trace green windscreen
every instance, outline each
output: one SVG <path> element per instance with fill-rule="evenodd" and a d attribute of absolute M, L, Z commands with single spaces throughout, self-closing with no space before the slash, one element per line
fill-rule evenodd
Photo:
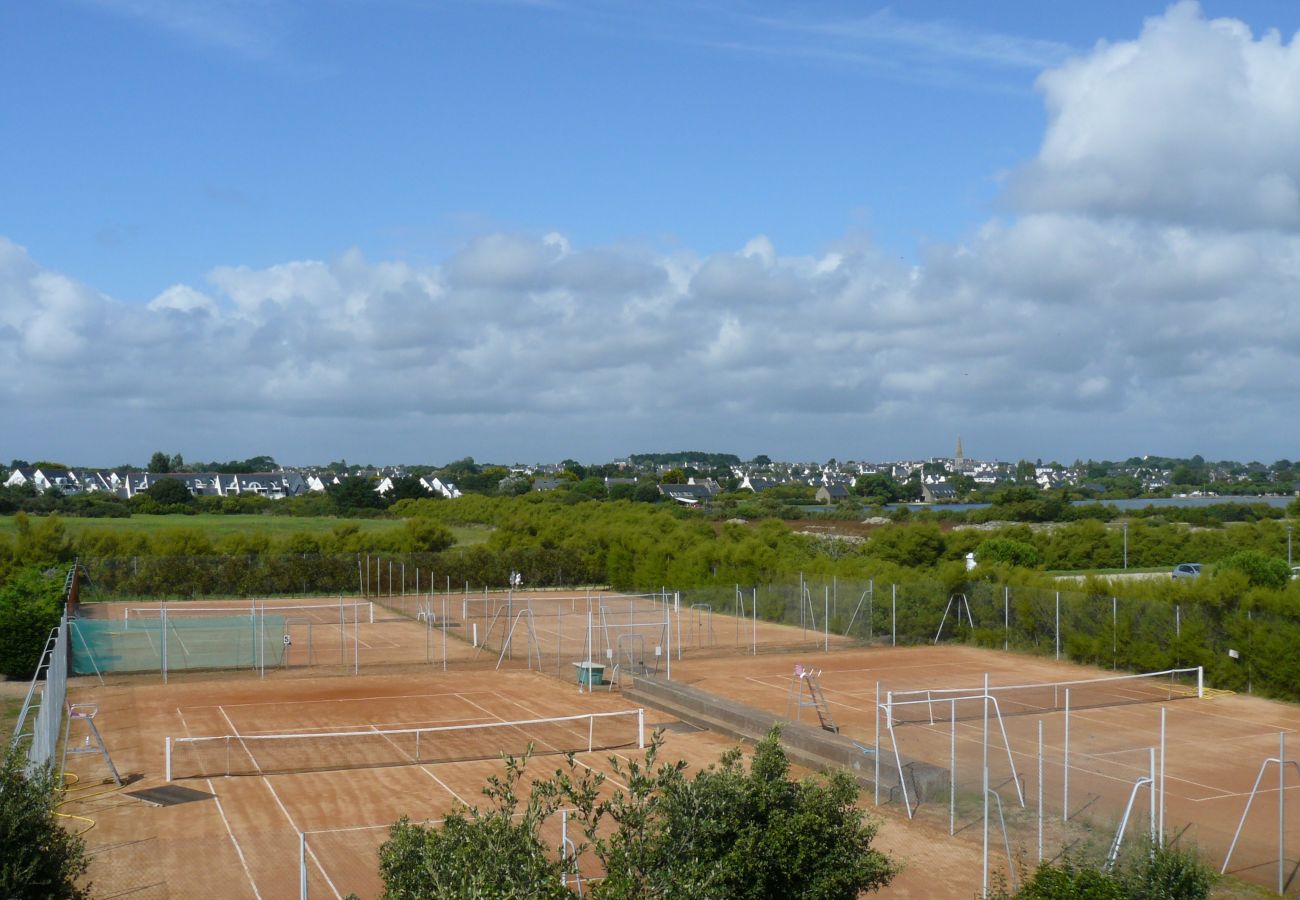
<path fill-rule="evenodd" d="M 72 665 L 74 674 L 164 671 L 181 671 L 195 669 L 228 669 L 270 667 L 281 665 L 284 651 L 285 617 L 281 615 L 242 615 L 193 617 L 178 616 L 158 617 L 123 620 L 76 619 L 71 625 Z"/>

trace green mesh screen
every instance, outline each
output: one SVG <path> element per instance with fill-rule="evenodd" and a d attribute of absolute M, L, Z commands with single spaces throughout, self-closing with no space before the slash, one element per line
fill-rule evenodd
<path fill-rule="evenodd" d="M 283 637 L 286 632 L 284 616 L 244 614 L 204 618 L 168 617 L 165 624 L 161 618 L 121 620 L 75 620 L 71 635 L 73 670 L 76 674 L 92 674 L 96 672 L 135 672 L 162 671 L 165 663 L 166 671 L 271 667 L 281 665 L 284 650 Z"/>

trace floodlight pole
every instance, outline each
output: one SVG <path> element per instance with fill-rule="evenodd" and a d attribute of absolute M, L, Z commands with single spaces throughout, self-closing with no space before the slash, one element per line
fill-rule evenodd
<path fill-rule="evenodd" d="M 1123 539 L 1123 567 L 1126 571 L 1128 567 L 1128 542 L 1127 538 L 1128 532 L 1128 522 L 1122 523 Z"/>

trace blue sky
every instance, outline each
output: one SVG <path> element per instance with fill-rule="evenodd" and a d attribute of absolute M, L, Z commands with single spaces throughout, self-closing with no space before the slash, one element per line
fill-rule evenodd
<path fill-rule="evenodd" d="M 6 134 L 0 154 L 0 336 L 14 343 L 3 406 L 25 430 L 0 439 L 0 456 L 53 456 L 110 464 L 164 448 L 206 457 L 270 452 L 283 460 L 603 457 L 688 446 L 809 459 L 944 454 L 960 431 L 971 455 L 1067 457 L 1159 453 L 1294 458 L 1295 430 L 1272 427 L 1295 401 L 1267 391 L 1294 360 L 1285 346 L 1237 346 L 1224 311 L 1249 305 L 1282 318 L 1296 277 L 1285 265 L 1264 271 L 1250 262 L 1293 252 L 1295 167 L 1269 150 L 1293 140 L 1295 104 L 1268 96 L 1294 74 L 1300 8 L 1291 3 L 822 3 L 422 2 L 418 0 L 58 0 L 5 6 L 0 70 Z M 1140 346 L 1116 328 L 1093 333 L 1097 309 L 1137 305 L 1154 316 Z M 1180 87 L 1264 71 L 1263 81 L 1210 99 Z M 92 435 L 49 424 L 51 406 L 84 405 Z M 1064 360 L 1043 344 L 1087 337 L 1096 351 Z M 1164 335 L 1162 325 L 1195 308 L 1204 330 Z M 1158 284 L 1191 258 L 1225 266 Z M 201 361 L 156 347 L 201 340 Z M 1207 385 L 1210 365 L 1223 354 L 1234 359 Z M 1223 414 L 1188 421 L 1179 405 Z M 70 316 L 85 333 L 51 335 Z M 1246 301 L 1220 283 L 1241 276 Z M 114 416 L 92 395 L 112 389 Z M 1223 184 L 1225 168 L 1251 181 Z"/>

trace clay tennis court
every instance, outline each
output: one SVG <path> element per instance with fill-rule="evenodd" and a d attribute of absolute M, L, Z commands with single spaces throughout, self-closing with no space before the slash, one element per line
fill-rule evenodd
<path fill-rule="evenodd" d="M 212 676 L 212 658 L 224 655 L 232 668 L 258 668 L 260 676 L 355 674 L 435 667 L 532 668 L 567 679 L 575 662 L 588 659 L 606 666 L 610 682 L 629 667 L 661 674 L 691 655 L 729 655 L 745 652 L 847 646 L 850 640 L 808 628 L 725 615 L 676 603 L 671 595 L 629 595 L 604 590 L 382 596 L 369 600 L 339 597 L 257 598 L 171 602 L 103 602 L 82 605 L 83 616 L 93 625 L 113 625 L 112 643 L 138 658 L 134 668 L 141 673 L 169 668 L 168 676 L 185 678 L 192 667 L 205 680 Z M 204 631 L 203 624 L 228 619 L 232 630 Z M 165 607 L 168 641 L 160 639 Z M 164 663 L 159 645 L 166 643 L 171 650 Z M 81 648 L 80 635 L 73 633 L 74 652 Z M 252 640 L 239 622 L 250 623 Z"/>
<path fill-rule="evenodd" d="M 519 657 L 500 669 L 474 662 L 482 653 L 461 639 L 449 640 L 448 668 L 422 661 L 430 625 L 376 608 L 374 624 L 346 625 L 345 636 L 366 641 L 375 660 L 408 654 L 400 669 L 342 677 L 342 667 L 278 668 L 265 672 L 193 672 L 164 686 L 155 675 L 111 675 L 103 687 L 91 677 L 74 682 L 72 701 L 98 703 L 100 728 L 121 772 L 139 777 L 123 792 L 73 791 L 89 800 L 66 808 L 97 823 L 88 834 L 97 891 L 134 896 L 290 896 L 299 889 L 299 833 L 305 834 L 308 890 L 312 897 L 375 896 L 380 891 L 376 852 L 397 817 L 436 821 L 461 801 L 476 803 L 487 775 L 502 772 L 498 750 L 523 751 L 527 729 L 485 749 L 484 758 L 449 763 L 432 754 L 410 763 L 408 744 L 353 759 L 345 741 L 333 750 L 305 749 L 297 765 L 314 771 L 258 772 L 257 736 L 286 733 L 373 733 L 363 741 L 374 747 L 374 732 L 523 720 L 632 710 L 617 691 L 579 691 L 569 661 L 555 671 L 523 669 Z M 1277 732 L 1298 730 L 1300 714 L 1288 706 L 1233 696 L 1198 701 L 1182 693 L 1176 701 L 1076 710 L 1071 714 L 1071 822 L 1047 827 L 1048 857 L 1064 842 L 1080 840 L 1084 822 L 1105 834 L 1147 765 L 1161 706 L 1166 707 L 1166 830 L 1200 845 L 1212 863 L 1220 863 L 1262 759 L 1276 752 Z M 715 653 L 687 652 L 673 662 L 673 679 L 786 716 L 796 662 L 822 670 L 821 683 L 841 731 L 873 749 L 876 681 L 886 690 L 979 686 L 986 671 L 992 684 L 1074 680 L 1111 674 L 1038 658 L 960 647 L 851 649 L 746 655 L 753 645 Z M 911 798 L 912 821 L 900 797 L 883 797 L 880 845 L 910 864 L 887 894 L 901 897 L 970 896 L 981 884 L 979 780 L 975 779 L 983 723 L 964 717 L 956 725 L 959 797 L 951 839 L 947 797 Z M 1044 720 L 1046 807 L 1058 819 L 1062 805 L 1060 713 L 1004 716 L 1011 761 L 999 734 L 990 740 L 990 776 L 1007 809 L 1012 842 L 1022 849 L 1031 844 L 1036 818 L 1037 721 Z M 234 777 L 219 766 L 190 770 L 183 746 L 173 746 L 174 785 L 201 792 L 194 801 L 154 808 L 126 793 L 165 785 L 165 739 L 220 735 Z M 1277 787 L 1261 792 L 1233 859 L 1234 873 L 1267 884 L 1276 868 Z M 952 738 L 948 720 L 927 720 L 895 728 L 900 755 L 947 769 Z M 665 738 L 664 757 L 688 759 L 694 769 L 714 761 L 733 741 L 710 733 L 673 730 Z M 758 623 L 771 648 L 797 644 L 806 637 L 798 627 Z M 636 747 L 624 745 L 577 756 L 581 764 L 609 773 L 608 755 L 636 756 Z M 87 787 L 103 776 L 102 762 L 90 754 L 68 761 Z M 1146 827 L 1144 795 L 1128 834 L 1136 841 Z M 753 624 L 714 615 L 714 633 Z M 551 598 L 566 621 L 580 600 Z M 672 723 L 671 717 L 646 709 L 646 728 Z M 544 642 L 547 619 L 532 605 L 538 644 Z M 532 766 L 549 773 L 560 757 L 542 755 Z M 1290 835 L 1300 836 L 1294 801 L 1287 812 Z M 558 847 L 559 822 L 551 821 L 543 836 Z M 885 737 L 880 762 L 893 760 Z M 870 809 L 874 794 L 867 789 L 861 800 Z M 1017 781 L 1027 808 L 1018 807 Z"/>
<path fill-rule="evenodd" d="M 1147 776 L 1154 749 L 1158 762 L 1160 710 L 1165 709 L 1165 831 L 1182 842 L 1197 845 L 1217 870 L 1224 858 L 1263 760 L 1278 755 L 1279 731 L 1293 742 L 1288 759 L 1300 752 L 1300 711 L 1290 705 L 1243 696 L 1209 694 L 1205 700 L 1178 686 L 1168 701 L 1151 700 L 1162 693 L 1128 683 L 1112 699 L 1119 705 L 1073 709 L 1070 716 L 1069 822 L 1065 822 L 1064 715 L 1060 710 L 1038 713 L 1010 708 L 1003 717 L 1007 741 L 996 724 L 989 729 L 990 784 L 1004 803 L 1013 853 L 1019 845 L 1029 860 L 1037 857 L 1038 723 L 1043 722 L 1045 855 L 1055 857 L 1062 843 L 1112 839 L 1136 779 Z M 1108 678 L 1113 672 L 1034 657 L 959 646 L 937 646 L 798 655 L 799 663 L 821 670 L 821 684 L 840 731 L 872 749 L 876 738 L 874 707 L 878 680 L 883 704 L 890 691 L 961 687 L 980 693 L 986 672 L 994 695 L 998 686 Z M 763 657 L 735 661 L 724 669 L 707 661 L 687 661 L 673 676 L 711 692 L 785 716 L 790 706 L 792 667 Z M 1278 780 L 1275 766 L 1265 778 L 1232 857 L 1229 873 L 1258 884 L 1275 885 L 1278 854 Z M 958 706 L 956 726 L 957 802 L 953 824 L 958 838 L 982 841 L 981 773 L 984 723 L 967 706 Z M 950 704 L 935 702 L 931 724 L 928 713 L 894 729 L 900 755 L 948 771 L 954 752 Z M 1287 872 L 1290 879 L 1300 848 L 1300 781 L 1292 770 L 1286 780 Z M 910 797 L 916 819 L 948 832 L 951 821 L 947 789 L 917 805 L 917 797 Z M 1149 794 L 1141 790 L 1127 832 L 1128 840 L 1141 842 L 1149 824 Z M 881 766 L 895 765 L 890 738 L 881 715 Z M 990 839 L 998 854 L 990 864 L 1006 869 L 1001 833 Z M 903 799 L 885 797 L 884 802 L 905 818 Z"/>

